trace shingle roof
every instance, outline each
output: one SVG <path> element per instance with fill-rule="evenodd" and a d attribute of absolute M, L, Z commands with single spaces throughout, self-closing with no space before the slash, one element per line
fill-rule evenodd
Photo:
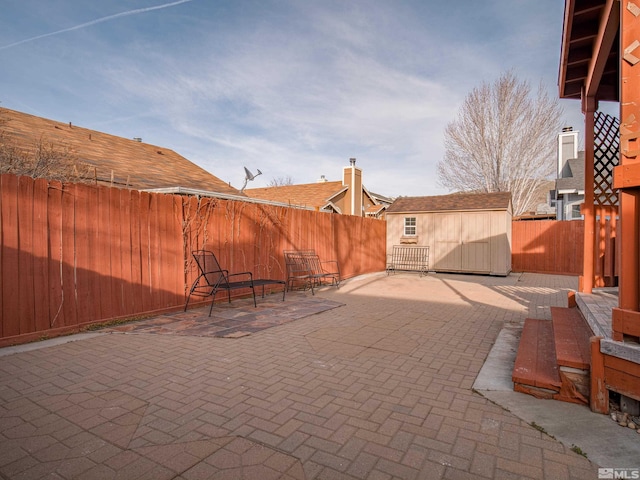
<path fill-rule="evenodd" d="M 498 192 L 494 193 L 460 193 L 438 196 L 408 197 L 400 197 L 387 209 L 387 213 L 412 212 L 462 211 L 475 210 L 506 210 L 510 207 L 511 195 L 509 192 Z"/>
<path fill-rule="evenodd" d="M 25 148 L 32 148 L 41 140 L 47 144 L 67 148 L 78 158 L 79 162 L 93 167 L 98 181 L 110 183 L 113 174 L 114 185 L 139 189 L 177 187 L 176 186 L 227 194 L 240 195 L 239 191 L 170 149 L 120 137 L 15 111 L 0 107 L 0 129 L 10 139 L 16 140 Z"/>
<path fill-rule="evenodd" d="M 579 157 L 574 159 L 569 159 L 567 161 L 571 176 L 566 176 L 562 178 L 557 178 L 556 185 L 557 190 L 573 190 L 575 191 L 584 190 L 584 152 L 579 152 Z"/>
<path fill-rule="evenodd" d="M 382 204 L 378 204 L 376 205 L 372 205 L 368 207 L 365 211 L 367 214 L 377 214 L 386 209 L 386 205 Z"/>
<path fill-rule="evenodd" d="M 321 182 L 308 184 L 290 185 L 249 189 L 245 189 L 243 193 L 252 198 L 274 201 L 296 205 L 313 207 L 318 209 L 324 207 L 330 199 L 345 188 L 341 181 L 333 181 L 329 182 Z"/>

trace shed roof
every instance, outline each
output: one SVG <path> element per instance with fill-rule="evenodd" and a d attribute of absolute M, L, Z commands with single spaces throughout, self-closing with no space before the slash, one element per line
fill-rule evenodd
<path fill-rule="evenodd" d="M 31 149 L 40 141 L 59 147 L 67 148 L 78 158 L 79 162 L 91 166 L 98 181 L 138 189 L 164 188 L 177 186 L 227 194 L 242 195 L 238 190 L 172 150 L 139 141 L 116 136 L 66 123 L 51 120 L 4 108 L 0 108 L 1 131 L 9 138 L 17 142 L 22 148 Z"/>
<path fill-rule="evenodd" d="M 497 192 L 495 193 L 460 193 L 438 196 L 406 197 L 400 197 L 387 209 L 387 213 L 416 212 L 461 211 L 480 210 L 508 210 L 510 207 L 511 197 L 511 193 L 507 192 Z"/>

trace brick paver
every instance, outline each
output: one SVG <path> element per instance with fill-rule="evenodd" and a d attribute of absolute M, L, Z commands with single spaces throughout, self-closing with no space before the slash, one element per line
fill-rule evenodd
<path fill-rule="evenodd" d="M 0 478 L 92 478 L 207 479 L 211 478 L 358 479 L 596 479 L 597 466 L 473 391 L 471 387 L 502 326 L 528 317 L 549 318 L 549 305 L 566 305 L 566 290 L 577 288 L 576 278 L 530 274 L 499 277 L 432 274 L 426 277 L 400 274 L 364 277 L 345 282 L 340 288 L 321 289 L 316 295 L 345 305 L 240 338 L 114 333 L 81 341 L 0 357 Z"/>

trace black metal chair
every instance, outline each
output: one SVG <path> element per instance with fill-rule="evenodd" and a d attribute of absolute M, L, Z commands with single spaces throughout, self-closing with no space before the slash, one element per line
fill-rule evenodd
<path fill-rule="evenodd" d="M 314 295 L 314 288 L 323 284 L 323 281 L 330 280 L 332 285 L 339 286 L 340 280 L 340 271 L 337 261 L 321 261 L 314 250 L 303 250 L 299 251 L 285 250 L 284 253 L 285 263 L 287 270 L 287 289 L 291 290 L 295 283 L 303 283 L 305 291 L 308 285 Z M 329 264 L 332 267 L 328 268 Z"/>
<path fill-rule="evenodd" d="M 194 258 L 198 267 L 199 273 L 190 290 L 184 309 L 186 312 L 191 295 L 203 297 L 212 296 L 212 301 L 210 309 L 209 316 L 211 315 L 216 293 L 221 290 L 227 290 L 229 303 L 231 302 L 230 291 L 236 289 L 251 289 L 253 297 L 254 306 L 257 307 L 253 277 L 252 272 L 242 272 L 230 274 L 227 270 L 222 269 L 218 261 L 213 252 L 206 250 L 199 250 L 191 252 Z"/>

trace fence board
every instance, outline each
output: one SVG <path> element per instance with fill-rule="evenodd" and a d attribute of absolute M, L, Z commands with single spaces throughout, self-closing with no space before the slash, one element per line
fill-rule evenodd
<path fill-rule="evenodd" d="M 159 282 L 155 290 L 159 295 L 158 302 L 159 308 L 167 308 L 176 305 L 175 289 L 176 279 L 180 277 L 180 271 L 179 267 L 182 259 L 182 251 L 181 244 L 177 241 L 180 237 L 180 233 L 175 231 L 175 226 L 177 219 L 173 213 L 174 204 L 172 195 L 160 195 L 158 198 L 158 207 L 157 216 L 159 225 L 158 232 L 158 245 L 162 257 L 161 259 L 159 273 Z M 179 250 L 175 249 L 179 246 Z"/>
<path fill-rule="evenodd" d="M 96 298 L 99 292 L 94 290 L 92 278 L 95 274 L 92 267 L 92 250 L 93 239 L 90 234 L 91 226 L 91 207 L 89 195 L 94 189 L 86 185 L 77 184 L 75 190 L 75 243 L 76 249 L 75 262 L 77 286 L 76 289 L 76 295 L 78 304 L 77 313 L 79 322 L 91 321 L 96 319 L 93 299 Z"/>
<path fill-rule="evenodd" d="M 173 284 L 170 290 L 174 296 L 173 303 L 177 302 L 182 303 L 186 298 L 184 294 L 185 273 L 184 266 L 184 259 L 187 254 L 184 249 L 183 230 L 184 220 L 182 204 L 182 197 L 173 195 L 169 198 L 171 198 L 173 206 L 173 217 L 170 224 L 173 229 L 171 243 L 173 250 L 173 254 L 174 258 L 172 262 L 172 267 L 174 271 L 172 278 Z M 182 241 L 176 242 L 175 239 L 181 239 Z"/>
<path fill-rule="evenodd" d="M 129 223 L 130 223 L 131 275 L 132 308 L 132 312 L 136 313 L 144 311 L 143 302 L 142 264 L 141 233 L 141 213 L 140 206 L 142 201 L 140 192 L 134 190 L 130 192 L 130 204 L 131 208 L 130 213 L 131 217 Z"/>
<path fill-rule="evenodd" d="M 2 193 L 3 197 L 2 206 L 2 255 L 3 299 L 3 336 L 12 336 L 20 334 L 19 309 L 19 248 L 18 225 L 18 178 L 14 176 L 2 176 Z"/>
<path fill-rule="evenodd" d="M 123 315 L 135 313 L 134 307 L 132 269 L 133 264 L 132 251 L 131 224 L 131 219 L 132 199 L 130 190 L 121 190 L 120 195 L 120 219 L 121 271 L 121 289 Z"/>
<path fill-rule="evenodd" d="M 183 241 L 185 256 L 183 265 L 184 273 L 184 282 L 183 291 L 186 293 L 191 284 L 195 279 L 194 275 L 195 267 L 191 252 L 196 249 L 201 244 L 198 238 L 199 226 L 199 221 L 198 210 L 200 203 L 200 198 L 193 196 L 183 198 L 183 215 L 184 219 L 183 228 Z"/>
<path fill-rule="evenodd" d="M 110 188 L 106 187 L 98 189 L 98 202 L 96 206 L 98 221 L 98 238 L 96 249 L 97 270 L 99 285 L 100 319 L 105 319 L 113 318 L 114 307 L 113 303 L 111 275 L 111 233 L 110 216 L 109 212 L 110 208 Z"/>
<path fill-rule="evenodd" d="M 140 201 L 139 205 L 140 209 L 140 249 L 141 267 L 142 305 L 143 311 L 150 311 L 154 309 L 152 294 L 152 266 L 150 257 L 151 253 L 151 222 L 150 218 L 151 214 L 151 207 L 152 195 L 146 192 L 140 192 Z"/>
<path fill-rule="evenodd" d="M 162 285 L 162 266 L 164 259 L 160 237 L 159 203 L 162 195 L 153 195 L 150 197 L 149 210 L 149 252 L 148 261 L 150 265 L 150 284 L 149 295 L 150 293 L 151 310 L 156 310 L 162 307 L 161 298 L 157 291 Z"/>
<path fill-rule="evenodd" d="M 43 331 L 48 328 L 49 310 L 49 229 L 47 228 L 48 208 L 47 202 L 48 194 L 48 181 L 45 179 L 36 179 L 34 183 L 33 210 L 33 248 L 34 270 L 35 274 L 34 281 L 34 291 L 32 292 L 35 301 L 34 308 L 34 317 L 35 331 Z"/>
<path fill-rule="evenodd" d="M 62 326 L 71 326 L 77 324 L 76 280 L 75 271 L 75 210 L 74 206 L 75 188 L 76 184 L 64 184 L 62 192 L 62 197 L 61 210 L 62 208 L 61 244 L 62 258 L 61 256 L 63 300 L 62 308 L 63 314 L 62 319 L 63 321 Z"/>
<path fill-rule="evenodd" d="M 56 328 L 64 325 L 64 315 L 63 311 L 64 295 L 62 277 L 62 193 L 62 186 L 61 182 L 51 181 L 48 191 L 48 208 L 47 212 L 49 237 L 49 277 L 50 281 L 49 290 L 49 309 L 48 328 Z"/>
<path fill-rule="evenodd" d="M 118 188 L 109 188 L 109 223 L 110 247 L 109 251 L 110 265 L 111 302 L 111 317 L 119 317 L 124 315 L 122 268 L 122 251 L 123 247 L 122 240 L 120 194 L 122 190 Z"/>
<path fill-rule="evenodd" d="M 35 300 L 33 295 L 34 287 L 33 236 L 33 207 L 34 181 L 29 177 L 19 177 L 18 189 L 18 220 L 17 225 L 19 246 L 17 251 L 19 274 L 17 279 L 19 295 L 19 309 L 18 313 L 19 323 L 19 333 L 27 333 L 35 330 Z"/>
<path fill-rule="evenodd" d="M 100 197 L 99 190 L 93 186 L 87 186 L 87 222 L 86 229 L 89 242 L 87 258 L 88 282 L 88 288 L 91 306 L 89 310 L 91 318 L 86 320 L 91 321 L 105 318 L 102 312 L 101 298 L 102 278 L 101 270 L 102 260 L 99 256 L 103 249 L 99 244 L 105 241 L 100 224 L 101 219 L 97 213 L 97 207 Z"/>

